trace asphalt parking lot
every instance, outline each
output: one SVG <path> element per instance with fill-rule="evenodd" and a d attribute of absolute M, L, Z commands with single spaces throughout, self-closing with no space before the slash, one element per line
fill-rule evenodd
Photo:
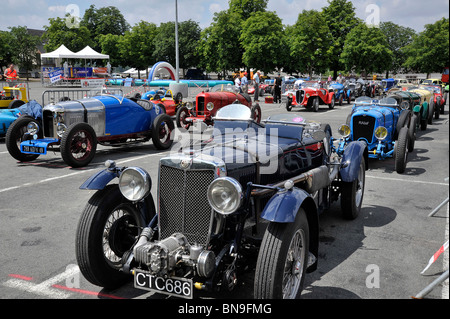
<path fill-rule="evenodd" d="M 449 110 L 447 102 L 444 114 L 424 131 L 418 132 L 414 151 L 409 154 L 406 172 L 400 175 L 395 172 L 393 158 L 383 161 L 371 160 L 366 175 L 366 184 L 362 212 L 355 221 L 341 219 L 339 202 L 320 217 L 320 242 L 318 271 L 307 275 L 303 295 L 303 299 L 408 299 L 416 295 L 448 269 L 448 250 L 422 275 L 420 274 L 433 254 L 448 240 L 448 203 L 432 217 L 428 217 L 429 213 L 448 197 L 449 155 Z M 123 166 L 141 166 L 151 173 L 152 180 L 156 181 L 158 160 L 169 153 L 158 151 L 151 142 L 125 147 L 100 147 L 93 161 L 88 167 L 77 169 L 68 168 L 57 152 L 42 156 L 33 162 L 19 163 L 7 153 L 4 139 L 0 139 L 0 251 L 0 299 L 131 299 L 150 299 L 163 297 L 133 289 L 131 283 L 111 292 L 86 282 L 77 269 L 75 255 L 75 233 L 80 215 L 87 201 L 95 192 L 78 190 L 79 186 L 90 176 L 103 168 L 103 163 L 110 158 Z M 340 124 L 344 123 L 351 108 L 347 103 L 332 110 L 323 105 L 317 113 L 299 109 L 293 109 L 304 118 L 330 124 L 335 135 Z M 252 298 L 252 274 L 250 270 L 246 275 L 238 279 L 240 283 L 231 297 L 238 299 Z M 274 114 L 287 112 L 282 104 L 261 104 L 263 119 Z M 425 297 L 431 299 L 448 299 L 448 282 L 435 288 Z M 30 89 L 31 98 L 40 101 L 42 89 L 34 82 Z M 202 293 L 201 298 L 221 298 L 221 295 L 206 295 Z M 155 187 L 151 190 L 155 197 Z"/>

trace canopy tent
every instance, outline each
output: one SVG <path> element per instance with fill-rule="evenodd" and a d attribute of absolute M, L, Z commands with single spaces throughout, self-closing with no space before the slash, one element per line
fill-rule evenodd
<path fill-rule="evenodd" d="M 84 59 L 109 59 L 109 55 L 107 55 L 99 53 L 94 50 L 89 46 L 87 46 L 83 49 L 75 53 L 68 49 L 63 45 L 62 44 L 59 48 L 54 51 L 47 53 L 45 53 L 41 54 L 41 58 L 61 58 Z"/>
<path fill-rule="evenodd" d="M 89 46 L 86 46 L 85 48 L 75 53 L 76 57 L 76 58 L 87 59 L 109 59 L 109 55 L 103 54 L 97 52 Z"/>
<path fill-rule="evenodd" d="M 63 45 L 62 44 L 59 48 L 51 52 L 41 54 L 41 58 L 74 58 L 76 57 L 74 52 L 73 52 Z"/>

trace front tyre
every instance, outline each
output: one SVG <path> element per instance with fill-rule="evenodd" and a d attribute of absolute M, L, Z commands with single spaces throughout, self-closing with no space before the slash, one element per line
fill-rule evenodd
<path fill-rule="evenodd" d="M 360 212 L 363 200 L 364 191 L 365 187 L 365 163 L 364 158 L 361 158 L 360 166 L 357 178 L 352 182 L 342 182 L 341 187 L 341 209 L 344 219 L 351 220 L 356 219 Z"/>
<path fill-rule="evenodd" d="M 394 151 L 395 169 L 398 174 L 401 174 L 405 172 L 408 152 L 408 129 L 407 127 L 403 127 L 400 131 L 398 139 L 395 143 L 394 147 Z"/>
<path fill-rule="evenodd" d="M 294 299 L 300 296 L 303 286 L 307 265 L 309 249 L 309 228 L 305 212 L 301 207 L 293 223 L 270 223 L 265 233 L 259 253 L 255 272 L 254 297 L 258 299 Z"/>
<path fill-rule="evenodd" d="M 109 185 L 105 189 L 98 191 L 90 198 L 83 211 L 76 232 L 76 258 L 81 272 L 87 280 L 93 284 L 103 287 L 112 289 L 119 287 L 125 283 L 130 277 L 124 274 L 120 269 L 122 266 L 122 257 L 124 253 L 131 249 L 137 237 L 150 220 L 151 214 L 155 215 L 152 208 L 149 216 L 142 217 L 135 205 L 125 199 L 120 192 L 118 185 Z"/>
<path fill-rule="evenodd" d="M 13 122 L 8 129 L 6 134 L 5 141 L 6 146 L 8 151 L 12 157 L 21 162 L 32 161 L 38 158 L 40 156 L 36 154 L 27 154 L 20 151 L 20 143 L 26 140 L 27 126 L 30 122 L 35 121 L 32 117 L 28 116 L 21 116 Z"/>
<path fill-rule="evenodd" d="M 251 112 L 253 120 L 257 123 L 259 123 L 261 122 L 262 114 L 261 108 L 259 104 L 258 103 L 254 103 L 251 108 Z"/>

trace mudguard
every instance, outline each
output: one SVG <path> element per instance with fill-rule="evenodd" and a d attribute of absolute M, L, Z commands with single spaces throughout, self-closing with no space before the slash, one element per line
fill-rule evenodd
<path fill-rule="evenodd" d="M 413 113 L 420 113 L 421 109 L 421 106 L 419 105 L 415 105 L 413 108 Z"/>
<path fill-rule="evenodd" d="M 260 217 L 271 222 L 285 223 L 289 223 L 294 222 L 297 213 L 304 200 L 311 197 L 307 192 L 302 189 L 296 188 L 294 187 L 293 189 L 279 192 L 272 196 L 272 197 L 266 205 L 263 210 Z"/>
<path fill-rule="evenodd" d="M 105 169 L 93 175 L 83 183 L 80 187 L 80 189 L 87 190 L 100 190 L 104 189 L 109 182 L 120 175 L 117 172 L 106 169 Z"/>
<path fill-rule="evenodd" d="M 344 151 L 343 157 L 342 159 L 342 163 L 348 162 L 348 165 L 340 170 L 340 174 L 341 178 L 344 182 L 353 182 L 357 178 L 361 162 L 364 155 L 366 166 L 368 162 L 368 155 L 367 146 L 365 142 L 361 141 L 355 141 L 348 144 Z"/>

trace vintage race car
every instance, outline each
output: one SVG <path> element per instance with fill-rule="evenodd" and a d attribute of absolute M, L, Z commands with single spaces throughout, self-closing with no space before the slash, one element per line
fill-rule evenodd
<path fill-rule="evenodd" d="M 56 147 L 60 148 L 62 159 L 69 165 L 73 167 L 80 167 L 88 165 L 94 158 L 98 144 L 110 146 L 117 146 L 125 144 L 144 142 L 152 139 L 154 146 L 158 149 L 168 149 L 172 144 L 173 140 L 174 124 L 169 116 L 151 102 L 144 100 L 133 101 L 120 95 L 101 94 L 88 98 L 51 103 L 43 107 L 42 118 L 37 120 L 29 116 L 23 116 L 19 118 L 9 127 L 6 137 L 6 146 L 11 156 L 20 161 L 30 161 L 47 154 L 48 150 Z"/>
<path fill-rule="evenodd" d="M 372 99 L 368 97 L 361 97 L 356 100 L 351 112 L 347 119 L 347 124 L 340 126 L 340 132 L 344 137 L 339 147 L 338 153 L 343 151 L 348 142 L 357 141 L 363 141 L 367 144 L 369 152 L 369 158 L 373 158 L 381 160 L 394 157 L 395 163 L 395 170 L 400 174 L 404 172 L 406 167 L 408 152 L 413 152 L 416 135 L 416 117 L 414 117 L 406 104 L 399 105 L 394 98 Z"/>
<path fill-rule="evenodd" d="M 175 116 L 178 110 L 183 104 L 182 100 L 183 98 L 182 93 L 178 92 L 175 98 L 171 90 L 161 90 L 161 89 L 152 94 L 152 91 L 145 93 L 142 98 L 150 101 L 162 109 L 170 116 Z"/>
<path fill-rule="evenodd" d="M 245 105 L 251 109 L 254 118 L 257 122 L 261 122 L 261 108 L 258 102 L 252 103 L 250 96 L 248 94 L 235 92 L 234 86 L 221 84 L 215 86 L 208 92 L 205 91 L 197 94 L 195 103 L 189 102 L 186 103 L 178 109 L 176 116 L 176 123 L 178 128 L 189 129 L 194 123 L 202 122 L 208 126 L 213 125 L 213 119 L 218 110 L 225 106 L 233 103 L 237 103 Z"/>
<path fill-rule="evenodd" d="M 421 97 L 421 104 L 425 106 L 427 108 L 427 112 L 428 116 L 427 124 L 432 124 L 433 120 L 433 116 L 435 112 L 434 93 L 429 90 L 422 88 L 418 86 L 413 86 L 408 88 L 407 92 L 413 92 L 417 94 Z M 421 122 L 421 126 L 426 124 Z"/>
<path fill-rule="evenodd" d="M 135 288 L 192 299 L 196 290 L 229 292 L 234 289 L 243 270 L 256 268 L 254 284 L 254 297 L 267 299 L 284 298 L 295 298 L 300 295 L 306 273 L 317 268 L 319 253 L 319 214 L 330 207 L 331 203 L 340 199 L 343 217 L 354 220 L 360 212 L 364 193 L 367 164 L 367 150 L 364 142 L 348 143 L 341 156 L 333 153 L 333 139 L 330 126 L 307 121 L 295 114 L 280 114 L 260 123 L 254 121 L 247 105 L 234 104 L 217 111 L 213 129 L 200 141 L 187 144 L 186 148 L 160 160 L 158 170 L 156 207 L 151 194 L 152 181 L 148 172 L 138 167 L 117 167 L 113 161 L 106 161 L 107 168 L 88 179 L 80 188 L 87 190 L 97 190 L 82 212 L 76 234 L 76 257 L 81 272 L 89 282 L 103 287 L 116 288 L 133 277 Z M 118 183 L 110 183 L 118 177 Z"/>
<path fill-rule="evenodd" d="M 396 100 L 398 105 L 401 105 L 401 108 L 408 109 L 415 116 L 414 122 L 416 126 L 416 131 L 420 127 L 421 130 L 426 130 L 428 122 L 428 102 L 421 103 L 421 95 L 417 93 L 410 91 L 400 91 L 400 90 L 392 93 L 387 96 L 388 98 L 392 98 Z"/>
<path fill-rule="evenodd" d="M 24 84 L 19 85 L 21 86 L 17 86 L 11 87 L 7 86 L 3 87 L 3 91 L 0 94 L 0 109 L 5 108 L 12 109 L 17 108 L 24 104 L 28 103 L 28 87 Z"/>
<path fill-rule="evenodd" d="M 434 103 L 434 115 L 435 119 L 439 119 L 440 115 L 440 114 L 444 114 L 444 109 L 446 102 L 446 95 L 442 86 L 438 85 L 422 85 L 419 87 L 428 90 L 433 93 L 434 97 L 433 101 Z"/>
<path fill-rule="evenodd" d="M 300 106 L 304 107 L 309 110 L 313 110 L 315 112 L 319 111 L 319 106 L 324 104 L 328 105 L 329 109 L 333 109 L 335 105 L 335 92 L 329 92 L 328 89 L 323 88 L 318 82 L 314 81 L 303 81 L 301 88 L 295 91 L 295 102 L 292 95 L 288 95 L 288 99 L 286 103 L 286 110 L 291 111 L 293 106 Z"/>
<path fill-rule="evenodd" d="M 21 112 L 17 109 L 8 109 L 6 110 L 0 110 L 0 137 L 4 137 L 6 134 L 7 130 L 11 124 L 12 123 L 21 115 Z"/>
<path fill-rule="evenodd" d="M 344 89 L 344 85 L 340 83 L 336 82 L 331 82 L 328 86 L 328 91 L 330 92 L 334 92 L 335 97 L 335 101 L 338 101 L 339 106 L 341 106 L 343 102 L 344 99 L 346 99 L 346 94 Z"/>

